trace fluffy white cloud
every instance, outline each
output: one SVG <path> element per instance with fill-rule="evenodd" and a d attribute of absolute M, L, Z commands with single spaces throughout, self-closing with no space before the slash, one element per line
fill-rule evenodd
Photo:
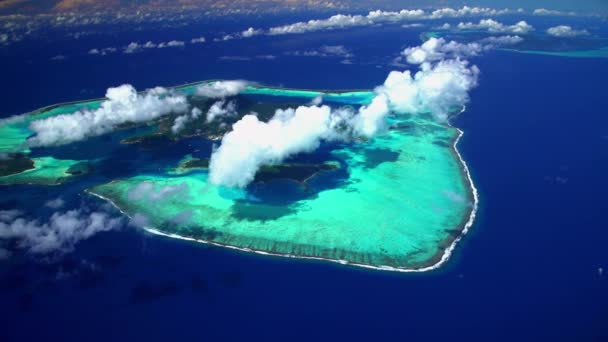
<path fill-rule="evenodd" d="M 237 114 L 236 109 L 236 103 L 233 101 L 228 102 L 227 104 L 225 100 L 221 100 L 214 103 L 209 109 L 206 116 L 206 120 L 208 123 L 213 121 L 217 117 L 229 116 L 233 116 Z"/>
<path fill-rule="evenodd" d="M 245 90 L 250 83 L 246 81 L 240 80 L 233 80 L 231 81 L 217 81 L 203 84 L 196 89 L 195 93 L 200 96 L 212 98 L 223 98 L 236 95 Z"/>
<path fill-rule="evenodd" d="M 175 120 L 174 123 L 171 128 L 173 134 L 177 134 L 178 133 L 185 128 L 185 125 L 189 122 L 193 120 L 196 120 L 202 114 L 201 110 L 195 107 L 196 108 L 193 108 L 190 114 L 186 114 L 178 116 Z"/>
<path fill-rule="evenodd" d="M 306 22 L 297 22 L 292 24 L 274 27 L 271 27 L 268 31 L 268 35 L 275 35 L 294 34 L 318 31 L 344 28 L 369 25 L 373 22 L 368 17 L 360 15 L 349 15 L 337 14 L 326 19 L 314 20 L 310 20 Z"/>
<path fill-rule="evenodd" d="M 294 34 L 326 30 L 340 29 L 353 27 L 366 26 L 384 23 L 393 23 L 414 20 L 421 20 L 425 19 L 429 20 L 445 18 L 452 18 L 482 16 L 495 16 L 518 12 L 522 10 L 515 11 L 508 9 L 495 9 L 465 6 L 459 9 L 445 8 L 429 12 L 420 9 L 414 10 L 388 11 L 383 11 L 379 10 L 371 11 L 366 15 L 350 15 L 338 14 L 325 19 L 311 20 L 280 26 L 270 28 L 266 33 L 272 35 Z"/>
<path fill-rule="evenodd" d="M 57 212 L 50 217 L 48 222 L 42 223 L 37 220 L 28 220 L 21 217 L 21 213 L 12 216 L 0 214 L 0 239 L 13 239 L 17 241 L 17 246 L 34 254 L 59 253 L 71 251 L 78 242 L 88 238 L 99 232 L 112 230 L 121 227 L 122 218 L 113 218 L 104 212 L 87 212 L 83 210 L 71 210 L 61 213 Z"/>
<path fill-rule="evenodd" d="M 255 115 L 246 115 L 232 126 L 232 131 L 224 136 L 220 147 L 214 151 L 211 157 L 209 178 L 212 184 L 234 187 L 244 187 L 253 180 L 258 169 L 263 165 L 277 163 L 286 158 L 297 153 L 312 151 L 318 147 L 322 139 L 332 139 L 336 138 L 334 125 L 337 123 L 332 119 L 331 110 L 329 106 L 301 106 L 296 109 L 277 110 L 272 119 L 267 122 L 259 121 Z"/>
<path fill-rule="evenodd" d="M 58 145 L 65 144 L 104 134 L 114 130 L 118 125 L 129 122 L 138 123 L 148 121 L 172 113 L 179 113 L 187 111 L 189 106 L 184 95 L 170 93 L 167 89 L 158 87 L 147 91 L 139 95 L 132 85 L 124 85 L 107 89 L 106 99 L 97 110 L 81 110 L 71 114 L 64 114 L 34 121 L 30 125 L 30 129 L 37 134 L 27 140 L 28 145 L 33 147 L 38 146 Z"/>
<path fill-rule="evenodd" d="M 438 121 L 446 121 L 449 113 L 453 108 L 464 105 L 469 99 L 468 94 L 471 89 L 476 86 L 479 72 L 477 66 L 470 66 L 466 60 L 454 59 L 441 60 L 435 64 L 427 62 L 421 63 L 420 70 L 413 75 L 409 70 L 401 72 L 397 71 L 391 72 L 382 86 L 378 87 L 376 91 L 381 94 L 385 94 L 388 100 L 390 109 L 402 113 L 415 113 L 430 112 Z"/>
<path fill-rule="evenodd" d="M 370 138 L 374 136 L 385 127 L 385 122 L 386 116 L 390 113 L 389 104 L 389 99 L 382 90 L 381 93 L 376 96 L 368 106 L 362 106 L 359 110 L 358 115 L 354 116 L 350 121 L 355 132 L 365 137 Z"/>
<path fill-rule="evenodd" d="M 406 48 L 402 53 L 406 58 L 407 62 L 411 64 L 421 64 L 425 62 L 440 60 L 449 57 L 464 57 L 475 56 L 482 52 L 483 48 L 481 44 L 473 42 L 473 43 L 464 44 L 453 41 L 447 42 L 442 38 L 436 38 L 432 37 L 419 46 Z"/>
<path fill-rule="evenodd" d="M 494 36 L 485 38 L 475 42 L 465 43 L 461 43 L 454 41 L 447 42 L 444 38 L 431 38 L 419 46 L 406 48 L 402 53 L 408 63 L 413 64 L 419 64 L 450 58 L 466 58 L 476 56 L 485 51 L 504 45 L 512 45 L 524 41 L 520 36 L 505 35 L 503 36 Z"/>
<path fill-rule="evenodd" d="M 525 21 L 520 21 L 513 25 L 505 25 L 495 20 L 491 19 L 483 19 L 476 23 L 469 22 L 465 23 L 460 22 L 457 26 L 457 29 L 463 30 L 480 29 L 484 29 L 491 33 L 503 33 L 522 34 L 526 34 L 535 29 Z"/>
<path fill-rule="evenodd" d="M 549 35 L 557 37 L 564 37 L 569 38 L 586 35 L 589 35 L 589 32 L 586 30 L 578 30 L 574 29 L 570 26 L 564 25 L 560 25 L 558 26 L 552 27 L 548 29 L 546 31 Z"/>

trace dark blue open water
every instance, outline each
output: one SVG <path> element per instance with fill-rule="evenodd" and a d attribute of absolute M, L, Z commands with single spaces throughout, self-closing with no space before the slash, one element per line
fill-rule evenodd
<path fill-rule="evenodd" d="M 605 82 L 608 75 L 608 59 L 575 59 L 493 52 L 474 60 L 482 71 L 480 86 L 471 93 L 472 103 L 455 124 L 466 132 L 459 147 L 470 168 L 482 201 L 477 222 L 444 268 L 424 274 L 400 274 L 365 270 L 326 263 L 259 256 L 153 236 L 132 228 L 101 234 L 80 244 L 75 252 L 53 262 L 19 257 L 0 263 L 0 341 L 50 340 L 65 341 L 158 340 L 238 341 L 251 340 L 346 340 L 595 341 L 608 341 L 608 274 L 599 275 L 598 268 L 608 269 L 608 201 L 608 99 Z M 2 52 L 3 77 L 0 110 L 4 115 L 18 113 L 55 102 L 101 96 L 107 87 L 129 82 L 140 88 L 211 78 L 242 78 L 277 85 L 312 88 L 369 88 L 382 82 L 390 68 L 385 65 L 405 45 L 418 43 L 417 33 L 395 28 L 377 29 L 373 35 L 364 30 L 254 40 L 148 52 L 131 56 L 87 57 L 87 49 L 113 44 L 126 44 L 138 34 L 141 40 L 185 39 L 200 35 L 191 28 L 172 32 L 125 34 L 124 42 L 101 36 L 75 42 L 35 43 Z M 71 190 L 24 187 L 2 191 L 2 208 L 17 207 L 28 212 L 35 203 Z M 339 59 L 291 58 L 280 54 L 284 50 L 312 48 L 321 44 L 342 44 L 354 50 L 354 65 L 338 64 Z M 219 55 L 277 54 L 275 61 L 217 61 Z M 61 63 L 48 60 L 59 52 L 69 57 Z M 5 194 L 22 193 L 17 199 Z M 95 202 L 83 195 L 84 203 Z"/>

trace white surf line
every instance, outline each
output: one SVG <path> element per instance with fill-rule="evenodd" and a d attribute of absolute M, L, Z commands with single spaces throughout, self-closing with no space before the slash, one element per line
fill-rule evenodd
<path fill-rule="evenodd" d="M 404 268 L 385 265 L 376 266 L 367 264 L 363 264 L 341 259 L 333 259 L 318 257 L 304 256 L 276 253 L 228 245 L 210 241 L 181 236 L 176 234 L 169 234 L 150 227 L 140 227 L 153 234 L 170 238 L 212 245 L 245 252 L 271 256 L 275 256 L 298 259 L 329 261 L 336 263 L 370 269 L 388 271 L 407 273 L 416 273 L 425 272 L 437 269 L 447 262 L 452 254 L 456 246 L 468 231 L 474 222 L 478 208 L 478 192 L 471 177 L 468 166 L 462 157 L 457 147 L 457 145 L 464 133 L 461 129 L 455 128 L 460 133 L 453 143 L 453 147 L 462 165 L 473 194 L 474 201 L 473 206 L 468 219 L 463 228 L 459 236 L 453 240 L 449 247 L 445 249 L 441 259 L 436 263 L 432 265 L 420 268 Z M 109 202 L 123 214 L 129 218 L 131 217 L 114 203 L 113 201 L 98 194 L 86 190 L 87 193 Z M 461 110 L 461 113 L 465 111 L 466 107 Z"/>

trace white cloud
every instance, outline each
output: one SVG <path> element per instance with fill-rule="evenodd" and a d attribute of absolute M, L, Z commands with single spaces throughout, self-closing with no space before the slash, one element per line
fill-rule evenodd
<path fill-rule="evenodd" d="M 493 48 L 497 46 L 518 44 L 524 40 L 522 37 L 515 35 L 516 36 L 510 35 L 505 35 L 503 36 L 493 36 L 484 38 L 479 41 L 484 47 L 486 49 Z"/>
<path fill-rule="evenodd" d="M 35 254 L 60 253 L 72 251 L 76 244 L 80 241 L 88 238 L 99 232 L 112 230 L 120 227 L 122 222 L 122 218 L 113 218 L 107 214 L 102 212 L 87 212 L 83 210 L 72 210 L 61 213 L 59 212 L 55 213 L 50 217 L 48 222 L 42 223 L 37 220 L 30 220 L 20 217 L 15 217 L 8 219 L 4 216 L 0 214 L 0 239 L 13 239 L 17 241 L 17 246 L 30 252 Z"/>
<path fill-rule="evenodd" d="M 158 87 L 140 94 L 130 85 L 124 85 L 107 89 L 106 100 L 102 102 L 100 108 L 93 110 L 82 110 L 69 114 L 64 114 L 34 121 L 30 125 L 30 129 L 37 134 L 27 140 L 28 146 L 44 146 L 65 144 L 104 134 L 114 130 L 118 125 L 129 122 L 138 123 L 152 120 L 167 114 L 185 112 L 189 106 L 184 95 L 174 94 L 163 88 Z"/>
<path fill-rule="evenodd" d="M 457 26 L 457 29 L 464 30 L 470 30 L 485 29 L 491 33 L 503 33 L 522 34 L 526 34 L 535 29 L 525 21 L 520 21 L 513 25 L 505 25 L 495 20 L 491 19 L 483 19 L 476 23 L 469 22 L 465 23 L 460 22 Z"/>
<path fill-rule="evenodd" d="M 183 41 L 171 40 L 172 41 L 156 43 L 149 41 L 145 42 L 147 43 L 141 44 L 137 42 L 132 42 L 123 48 L 123 53 L 127 54 L 131 54 L 135 53 L 140 52 L 144 49 L 153 49 L 157 48 L 159 49 L 173 47 L 182 47 L 186 44 Z"/>
<path fill-rule="evenodd" d="M 130 42 L 123 50 L 123 52 L 126 54 L 131 54 L 136 52 L 139 51 L 142 47 L 139 43 L 135 42 Z M 151 42 L 147 42 L 150 43 L 151 45 Z"/>
<path fill-rule="evenodd" d="M 236 103 L 233 101 L 228 102 L 227 104 L 225 100 L 221 100 L 214 103 L 209 109 L 206 116 L 206 120 L 208 123 L 212 122 L 216 118 L 226 116 L 233 116 L 237 114 L 236 109 Z"/>
<path fill-rule="evenodd" d="M 523 9 L 519 9 L 515 10 L 504 8 L 506 9 L 495 9 L 489 8 L 471 7 L 465 6 L 459 9 L 445 8 L 436 10 L 431 13 L 430 19 L 453 18 L 457 18 L 471 16 L 471 17 L 478 16 L 496 16 L 523 12 Z"/>
<path fill-rule="evenodd" d="M 546 31 L 549 35 L 557 37 L 564 37 L 569 38 L 586 35 L 589 35 L 589 32 L 586 30 L 578 30 L 574 29 L 570 26 L 564 25 L 560 25 L 558 26 L 552 27 L 548 29 Z"/>
<path fill-rule="evenodd" d="M 423 27 L 424 25 L 420 23 L 414 23 L 410 24 L 404 24 L 400 26 L 403 28 L 414 28 Z"/>
<path fill-rule="evenodd" d="M 194 38 L 189 41 L 193 44 L 197 44 L 204 43 L 206 42 L 206 38 L 204 37 L 197 37 L 199 38 Z"/>
<path fill-rule="evenodd" d="M 250 61 L 254 59 L 263 60 L 273 60 L 277 58 L 275 55 L 268 54 L 268 55 L 243 56 L 222 56 L 218 57 L 219 60 L 224 61 Z"/>
<path fill-rule="evenodd" d="M 228 34 L 226 35 L 225 35 L 220 38 L 214 38 L 213 41 L 216 42 L 227 41 L 235 39 L 240 37 L 240 35 L 238 34 Z"/>
<path fill-rule="evenodd" d="M 210 162 L 210 180 L 212 184 L 234 187 L 244 187 L 253 180 L 258 169 L 263 165 L 276 163 L 294 154 L 315 150 L 319 145 L 322 139 L 330 139 L 335 138 L 331 109 L 327 106 L 301 106 L 296 109 L 277 110 L 272 119 L 267 122 L 259 121 L 255 115 L 246 115 L 232 126 L 232 131 L 225 135 L 219 148 L 213 152 Z"/>
<path fill-rule="evenodd" d="M 181 47 L 185 46 L 185 42 L 182 41 L 172 40 L 168 42 L 162 42 L 158 44 L 157 48 L 180 47 Z"/>
<path fill-rule="evenodd" d="M 58 209 L 64 206 L 65 203 L 63 199 L 59 198 L 55 198 L 57 199 L 50 200 L 45 202 L 45 207 L 48 207 L 54 209 Z"/>
<path fill-rule="evenodd" d="M 371 11 L 366 15 L 350 15 L 338 14 L 325 19 L 311 20 L 280 26 L 270 28 L 266 33 L 270 35 L 296 34 L 301 33 L 365 26 L 386 23 L 393 23 L 414 20 L 429 20 L 445 18 L 473 17 L 478 16 L 495 16 L 519 12 L 522 10 L 495 9 L 465 6 L 459 9 L 446 8 L 440 9 L 430 12 L 426 12 L 420 9 L 414 10 L 388 11 L 383 11 L 379 10 Z"/>
<path fill-rule="evenodd" d="M 250 27 L 242 32 L 241 31 L 241 36 L 247 38 L 257 35 L 262 34 L 263 32 L 263 30 L 257 29 L 252 28 L 254 27 Z"/>
<path fill-rule="evenodd" d="M 209 83 L 206 83 L 196 88 L 195 94 L 200 96 L 212 98 L 223 98 L 236 95 L 245 90 L 250 83 L 246 81 L 240 80 L 234 80 L 230 81 L 217 81 Z"/>
<path fill-rule="evenodd" d="M 311 50 L 303 50 L 289 51 L 285 53 L 287 55 L 309 57 L 334 57 L 349 58 L 354 56 L 347 48 L 342 45 L 324 45 L 317 49 Z"/>
<path fill-rule="evenodd" d="M 385 122 L 386 116 L 390 113 L 389 104 L 389 99 L 383 90 L 372 101 L 369 105 L 361 107 L 358 115 L 353 118 L 351 122 L 355 131 L 365 137 L 370 138 L 374 136 L 385 127 Z"/>
<path fill-rule="evenodd" d="M 401 72 L 393 71 L 389 74 L 384 84 L 376 90 L 381 94 L 386 94 L 391 110 L 401 113 L 413 113 L 430 112 L 438 121 L 445 121 L 450 110 L 463 105 L 469 101 L 468 93 L 477 83 L 479 71 L 476 66 L 470 66 L 466 60 L 456 59 L 446 59 L 433 64 L 426 62 L 422 63 L 419 71 L 412 75 L 409 70 Z"/>
<path fill-rule="evenodd" d="M 317 106 L 319 106 L 323 101 L 323 96 L 321 95 L 319 95 L 317 96 L 311 100 L 310 105 Z"/>
<path fill-rule="evenodd" d="M 447 42 L 442 38 L 436 38 L 432 37 L 419 46 L 406 48 L 402 53 L 406 58 L 407 62 L 411 64 L 421 64 L 425 62 L 440 60 L 447 57 L 451 58 L 456 57 L 466 57 L 475 56 L 482 52 L 483 48 L 481 44 L 475 42 L 466 44 L 458 43 L 454 41 Z"/>
<path fill-rule="evenodd" d="M 52 56 L 51 60 L 56 61 L 61 61 L 66 59 L 66 56 L 62 55 L 57 55 L 53 57 Z"/>
<path fill-rule="evenodd" d="M 448 23 L 444 23 L 444 24 L 440 26 L 435 28 L 435 29 L 440 30 L 447 30 L 451 29 L 452 25 Z"/>
<path fill-rule="evenodd" d="M 485 51 L 504 45 L 510 45 L 520 43 L 524 39 L 518 36 L 504 35 L 502 36 L 495 36 L 487 37 L 475 42 L 465 43 L 459 43 L 455 41 L 448 42 L 443 38 L 431 38 L 419 46 L 406 48 L 402 53 L 408 63 L 413 64 L 419 64 L 450 58 L 466 58 L 476 56 Z M 399 62 L 400 58 L 395 61 Z"/>
<path fill-rule="evenodd" d="M 534 15 L 549 16 L 565 16 L 576 15 L 576 13 L 574 12 L 566 12 L 555 10 L 553 10 L 542 8 L 538 9 L 535 9 L 533 12 Z"/>
<path fill-rule="evenodd" d="M 273 35 L 296 34 L 324 30 L 328 30 L 352 27 L 369 25 L 373 22 L 368 17 L 359 15 L 349 15 L 337 14 L 326 19 L 314 20 L 310 20 L 306 22 L 299 22 L 283 26 L 271 27 L 268 31 L 268 35 Z"/>
<path fill-rule="evenodd" d="M 9 210 L 0 210 L 0 222 L 4 222 L 11 221 L 18 217 L 22 215 L 24 213 L 21 211 L 16 209 L 13 209 Z"/>
<path fill-rule="evenodd" d="M 189 122 L 198 118 L 203 113 L 200 109 L 195 107 L 191 110 L 190 114 L 186 114 L 178 116 L 175 120 L 173 125 L 171 129 L 174 135 L 178 133 L 185 128 L 185 125 Z"/>
<path fill-rule="evenodd" d="M 113 53 L 117 51 L 119 49 L 112 47 L 108 47 L 100 49 L 94 48 L 88 51 L 88 54 L 95 55 L 100 55 L 105 56 L 105 55 Z"/>

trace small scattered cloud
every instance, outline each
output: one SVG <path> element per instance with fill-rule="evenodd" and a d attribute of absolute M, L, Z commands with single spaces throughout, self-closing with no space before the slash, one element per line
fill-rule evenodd
<path fill-rule="evenodd" d="M 555 37 L 566 38 L 571 38 L 581 36 L 589 35 L 589 32 L 586 30 L 581 30 L 573 29 L 571 26 L 563 25 L 553 27 L 549 28 L 546 32 L 550 35 Z"/>
<path fill-rule="evenodd" d="M 342 45 L 324 45 L 317 49 L 307 50 L 301 50 L 291 51 L 285 52 L 285 55 L 297 56 L 302 57 L 327 57 L 350 58 L 354 56 L 347 48 Z"/>
<path fill-rule="evenodd" d="M 176 117 L 175 121 L 171 128 L 173 134 L 177 134 L 178 133 L 185 128 L 185 125 L 189 122 L 198 119 L 202 113 L 201 109 L 194 107 L 189 114 L 179 115 L 181 116 Z"/>
<path fill-rule="evenodd" d="M 123 53 L 127 54 L 131 54 L 135 53 L 140 52 L 145 49 L 153 49 L 157 48 L 160 49 L 174 47 L 181 47 L 185 46 L 185 42 L 174 40 L 170 40 L 172 41 L 156 43 L 149 41 L 143 44 L 136 42 L 132 42 L 123 48 Z"/>
<path fill-rule="evenodd" d="M 237 34 L 226 34 L 219 38 L 214 38 L 213 40 L 214 42 L 218 42 L 227 41 L 239 38 L 240 36 Z"/>
<path fill-rule="evenodd" d="M 400 26 L 403 28 L 415 28 L 424 27 L 424 24 L 420 23 L 413 23 L 409 24 L 404 24 Z"/>
<path fill-rule="evenodd" d="M 166 42 L 162 42 L 158 44 L 157 48 L 162 48 L 177 47 L 181 47 L 185 46 L 185 42 L 182 41 L 173 40 Z"/>
<path fill-rule="evenodd" d="M 277 58 L 275 55 L 268 54 L 266 55 L 242 56 L 222 56 L 218 58 L 221 61 L 242 61 L 263 60 L 273 60 Z"/>
<path fill-rule="evenodd" d="M 0 212 L 0 239 L 7 240 L 15 240 L 17 248 L 22 249 L 34 254 L 66 253 L 72 251 L 77 243 L 90 237 L 100 232 L 112 230 L 122 226 L 122 218 L 114 218 L 103 212 L 88 211 L 84 209 L 79 209 L 62 212 L 56 212 L 45 223 L 38 220 L 24 218 L 22 212 L 15 216 L 13 212 L 8 214 Z"/>
<path fill-rule="evenodd" d="M 456 27 L 456 29 L 461 30 L 480 30 L 478 29 L 486 30 L 491 33 L 501 33 L 522 34 L 526 34 L 534 30 L 533 26 L 524 21 L 520 21 L 513 25 L 506 25 L 495 20 L 491 19 L 482 19 L 477 23 L 469 22 L 465 23 L 461 22 Z"/>
<path fill-rule="evenodd" d="M 263 30 L 259 29 L 254 29 L 253 27 L 249 27 L 248 29 L 241 32 L 241 36 L 245 38 L 247 38 L 262 34 L 263 32 Z"/>
<path fill-rule="evenodd" d="M 494 36 L 485 38 L 475 42 L 465 43 L 461 43 L 454 41 L 447 41 L 443 38 L 429 38 L 426 42 L 419 46 L 407 48 L 401 53 L 409 64 L 420 64 L 431 61 L 441 60 L 447 58 L 467 58 L 477 56 L 483 52 L 500 46 L 516 44 L 522 42 L 524 39 L 518 36 L 504 35 L 506 36 Z M 400 62 L 400 58 L 395 61 Z"/>
<path fill-rule="evenodd" d="M 533 12 L 534 15 L 543 16 L 569 16 L 576 15 L 576 13 L 571 11 L 569 12 L 548 9 L 542 8 L 538 8 L 540 9 L 535 9 Z"/>
<path fill-rule="evenodd" d="M 227 81 L 217 81 L 203 84 L 197 87 L 195 91 L 195 95 L 211 98 L 223 98 L 236 95 L 245 90 L 250 83 L 246 81 L 242 80 L 229 80 Z"/>
<path fill-rule="evenodd" d="M 65 201 L 61 198 L 60 197 L 52 200 L 50 200 L 45 202 L 44 206 L 53 209 L 58 209 L 63 207 L 65 203 Z"/>
<path fill-rule="evenodd" d="M 236 107 L 236 103 L 233 101 L 228 102 L 227 104 L 225 100 L 221 100 L 214 103 L 209 109 L 206 116 L 206 121 L 209 123 L 216 119 L 216 118 L 230 116 L 234 116 L 237 114 Z"/>
<path fill-rule="evenodd" d="M 193 44 L 197 44 L 204 43 L 206 42 L 206 38 L 204 37 L 197 37 L 199 38 L 194 38 L 189 41 Z"/>
<path fill-rule="evenodd" d="M 118 49 L 114 47 L 108 47 L 104 48 L 100 48 L 102 49 L 94 48 L 89 50 L 88 53 L 88 54 L 93 55 L 99 55 L 103 56 L 114 53 L 118 51 Z"/>

